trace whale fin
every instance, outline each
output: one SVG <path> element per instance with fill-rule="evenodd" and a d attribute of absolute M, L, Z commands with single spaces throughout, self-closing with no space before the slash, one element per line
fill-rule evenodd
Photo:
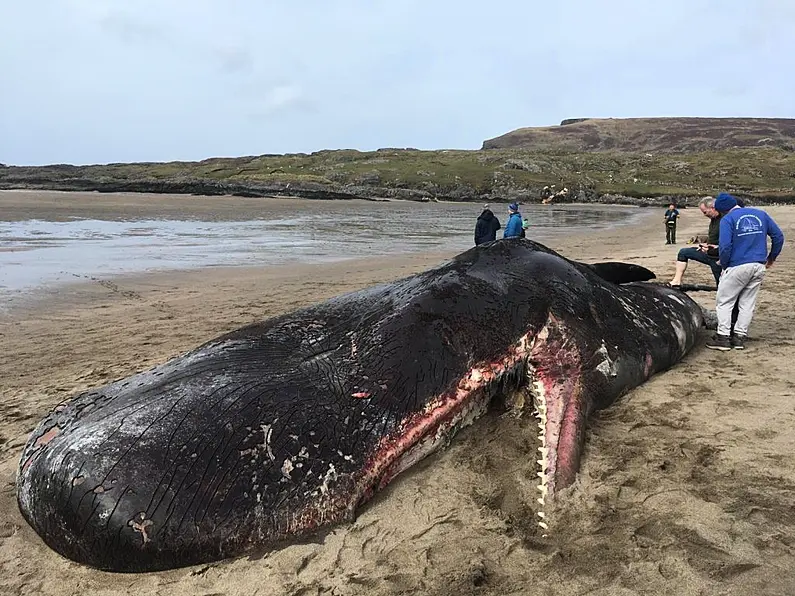
<path fill-rule="evenodd" d="M 607 281 L 618 284 L 644 281 L 648 281 L 657 277 L 654 273 L 648 269 L 639 265 L 619 262 L 601 262 L 599 263 L 587 264 L 598 276 Z"/>

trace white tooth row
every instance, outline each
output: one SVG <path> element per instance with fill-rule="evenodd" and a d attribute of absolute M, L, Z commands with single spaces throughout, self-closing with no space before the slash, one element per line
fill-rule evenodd
<path fill-rule="evenodd" d="M 545 432 L 547 417 L 547 410 L 544 398 L 545 391 L 543 385 L 540 381 L 533 380 L 531 385 L 536 414 L 539 424 L 539 439 L 541 446 L 537 448 L 541 456 L 537 461 L 541 469 L 537 474 L 540 480 L 539 484 L 537 488 L 541 494 L 537 501 L 543 508 L 548 494 L 548 478 L 547 473 L 549 449 L 546 445 L 546 439 Z M 545 511 L 541 510 L 537 512 L 539 519 L 538 525 L 544 530 L 548 530 L 548 524 L 544 521 L 546 516 Z"/>

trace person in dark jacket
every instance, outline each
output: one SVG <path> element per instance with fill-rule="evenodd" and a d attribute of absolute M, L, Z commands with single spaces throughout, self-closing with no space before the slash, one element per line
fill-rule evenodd
<path fill-rule="evenodd" d="M 501 225 L 498 219 L 489 208 L 489 204 L 486 204 L 476 223 L 474 236 L 475 246 L 487 242 L 496 240 L 496 232 L 501 229 Z"/>
<path fill-rule="evenodd" d="M 681 286 L 683 276 L 687 268 L 690 259 L 710 266 L 717 285 L 720 278 L 721 268 L 718 262 L 718 244 L 721 214 L 714 209 L 714 200 L 711 196 L 700 200 L 699 207 L 702 214 L 710 220 L 706 243 L 699 243 L 697 247 L 691 247 L 680 249 L 677 256 L 675 275 L 669 284 L 674 287 Z"/>
<path fill-rule="evenodd" d="M 710 219 L 706 242 L 701 242 L 695 247 L 683 248 L 678 251 L 675 274 L 669 285 L 675 287 L 681 286 L 683 276 L 688 266 L 688 260 L 693 260 L 708 265 L 711 269 L 717 285 L 720 281 L 721 273 L 721 265 L 719 261 L 718 249 L 720 230 L 720 224 L 722 216 L 714 207 L 714 198 L 706 197 L 699 202 L 699 208 L 702 214 Z M 741 199 L 736 198 L 738 205 L 746 206 Z"/>
<path fill-rule="evenodd" d="M 680 216 L 680 214 L 674 203 L 670 203 L 668 210 L 665 211 L 664 218 L 666 229 L 666 244 L 676 244 L 676 231 L 677 221 Z"/>

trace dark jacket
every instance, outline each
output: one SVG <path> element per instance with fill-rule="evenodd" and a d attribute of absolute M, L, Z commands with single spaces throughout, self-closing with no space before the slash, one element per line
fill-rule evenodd
<path fill-rule="evenodd" d="M 491 210 L 487 209 L 481 213 L 477 220 L 474 237 L 475 243 L 477 245 L 487 242 L 496 240 L 496 233 L 501 227 L 500 221 L 496 218 Z"/>
<path fill-rule="evenodd" d="M 711 218 L 708 230 L 707 240 L 707 244 L 715 245 L 715 248 L 710 248 L 706 251 L 706 255 L 718 259 L 718 249 L 720 229 L 720 222 L 722 218 L 722 214 L 719 214 L 716 218 Z"/>
<path fill-rule="evenodd" d="M 722 218 L 722 214 L 720 214 L 716 217 L 710 219 L 707 237 L 707 244 L 717 245 L 719 244 L 720 226 L 720 222 Z"/>

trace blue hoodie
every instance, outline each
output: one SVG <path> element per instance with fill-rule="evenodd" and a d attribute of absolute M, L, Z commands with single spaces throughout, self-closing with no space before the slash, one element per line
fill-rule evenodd
<path fill-rule="evenodd" d="M 719 241 L 719 260 L 723 269 L 748 263 L 764 263 L 769 260 L 774 261 L 781 252 L 784 241 L 784 236 L 780 228 L 766 212 L 758 209 L 746 207 L 736 207 L 727 212 L 721 219 Z M 767 248 L 767 236 L 771 236 L 772 244 L 769 254 Z"/>
<path fill-rule="evenodd" d="M 518 212 L 512 212 L 506 225 L 504 231 L 504 238 L 519 237 L 521 236 L 522 228 L 522 215 Z"/>

